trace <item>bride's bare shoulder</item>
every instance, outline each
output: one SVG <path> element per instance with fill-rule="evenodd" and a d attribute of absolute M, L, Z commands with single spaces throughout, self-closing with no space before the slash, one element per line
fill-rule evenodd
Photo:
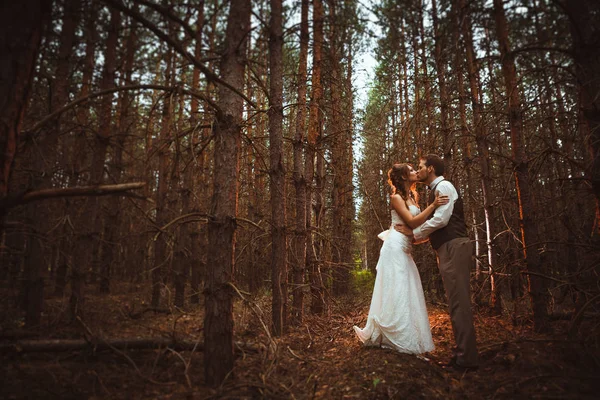
<path fill-rule="evenodd" d="M 403 207 L 407 208 L 406 202 L 405 201 L 400 194 L 393 194 L 389 197 L 391 197 L 391 200 L 392 206 Z"/>
<path fill-rule="evenodd" d="M 402 201 L 403 199 L 401 195 L 396 193 L 391 195 L 390 196 L 391 200 L 394 201 Z"/>

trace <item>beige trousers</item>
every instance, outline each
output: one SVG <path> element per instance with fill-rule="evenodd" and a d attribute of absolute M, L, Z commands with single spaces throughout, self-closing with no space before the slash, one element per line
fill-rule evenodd
<path fill-rule="evenodd" d="M 469 238 L 457 238 L 445 243 L 437 250 L 438 262 L 438 267 L 443 280 L 449 307 L 449 312 L 456 344 L 454 354 L 459 365 L 466 366 L 478 366 L 478 354 L 471 306 L 470 291 L 470 272 L 473 266 L 473 245 Z"/>

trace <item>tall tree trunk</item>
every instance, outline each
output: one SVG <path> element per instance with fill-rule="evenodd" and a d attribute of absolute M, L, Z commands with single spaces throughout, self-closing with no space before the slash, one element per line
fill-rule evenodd
<path fill-rule="evenodd" d="M 473 41 L 470 9 L 465 0 L 460 0 L 460 9 L 465 13 L 461 15 L 463 41 L 465 46 L 467 63 L 466 62 L 471 96 L 471 101 L 473 116 L 473 126 L 481 173 L 481 184 L 484 207 L 486 230 L 486 240 L 488 259 L 488 271 L 490 275 L 491 305 L 494 310 L 499 313 L 501 309 L 500 295 L 497 289 L 495 270 L 497 266 L 497 251 L 494 239 L 496 232 L 494 211 L 491 188 L 492 179 L 490 169 L 490 161 L 489 146 L 483 118 L 483 108 L 480 101 L 479 76 L 479 70 L 476 59 Z"/>
<path fill-rule="evenodd" d="M 14 158 L 18 148 L 19 133 L 30 93 L 38 51 L 45 26 L 50 17 L 53 2 L 47 1 L 25 0 L 17 3 L 5 2 L 0 6 L 0 48 L 5 56 L 0 58 L 0 198 L 6 196 L 9 190 L 8 185 Z M 31 264 L 25 276 L 26 322 L 27 327 L 39 326 L 43 302 L 43 290 L 42 265 L 40 261 Z M 0 237 L 3 237 L 3 222 L 6 210 L 0 208 Z"/>
<path fill-rule="evenodd" d="M 144 137 L 144 159 L 143 176 L 147 184 L 144 188 L 144 197 L 151 198 L 157 190 L 157 180 L 155 176 L 155 171 L 157 170 L 156 149 L 160 144 L 160 137 L 156 134 L 157 118 L 161 93 L 160 91 L 153 91 L 151 96 L 152 112 L 148 115 Z M 155 220 L 152 220 L 152 216 L 155 212 L 156 203 L 145 202 L 144 211 L 145 217 L 144 222 L 146 228 L 141 240 L 144 245 L 140 246 L 140 258 L 143 258 L 143 273 L 140 275 L 143 281 L 152 280 L 152 276 L 154 265 L 154 247 L 145 243 L 152 243 L 154 232 L 156 228 Z M 163 60 L 159 59 L 155 62 L 153 84 L 160 84 L 162 81 L 162 76 L 161 67 Z"/>
<path fill-rule="evenodd" d="M 104 180 L 106 156 L 113 126 L 112 109 L 112 95 L 106 95 L 101 100 L 98 112 L 99 118 L 98 132 L 94 149 L 90 174 L 90 183 L 94 185 L 101 184 Z M 100 84 L 101 91 L 115 87 L 117 64 L 117 49 L 121 24 L 121 15 L 119 11 L 111 8 L 111 13 L 106 44 L 103 75 Z M 88 203 L 87 214 L 92 227 L 92 245 L 87 248 L 92 250 L 88 257 L 92 263 L 85 262 L 84 267 L 91 266 L 92 273 L 91 280 L 96 280 L 99 270 L 100 258 L 103 250 L 101 244 L 103 217 L 101 207 L 104 201 L 98 198 L 89 198 Z"/>
<path fill-rule="evenodd" d="M 205 225 L 194 224 L 190 231 L 189 243 L 190 249 L 190 258 L 189 263 L 191 271 L 190 286 L 191 293 L 190 300 L 191 304 L 198 304 L 200 299 L 200 289 L 201 273 L 204 269 L 202 252 L 206 250 L 206 230 Z M 197 156 L 195 168 L 190 170 L 190 175 L 194 170 L 198 179 L 193 181 L 192 186 L 197 186 L 199 190 L 199 198 L 203 200 L 208 196 L 207 190 L 203 190 L 207 185 L 208 175 L 205 170 L 205 165 L 207 150 L 205 149 Z M 203 30 L 205 15 L 205 2 L 202 0 L 196 6 L 198 15 L 197 16 L 195 46 L 194 54 L 197 59 L 201 58 Z M 194 97 L 191 103 L 191 107 L 192 123 L 195 124 L 199 121 L 203 122 L 209 118 L 207 116 L 199 120 L 198 113 L 199 107 L 198 100 Z M 199 90 L 200 80 L 200 72 L 198 68 L 194 68 L 192 78 L 192 90 Z M 206 128 L 202 128 L 201 138 L 200 142 L 205 144 L 210 134 Z M 193 139 L 190 155 L 195 154 L 197 146 L 196 139 Z M 200 204 L 190 204 L 191 211 L 200 211 Z M 211 50 L 215 42 L 209 38 L 209 43 Z M 212 71 L 212 62 L 208 67 Z M 207 90 L 210 94 L 210 85 Z M 195 185 L 196 181 L 200 184 Z"/>
<path fill-rule="evenodd" d="M 171 180 L 169 176 L 170 152 L 170 141 L 172 136 L 173 103 L 175 100 L 173 94 L 168 97 L 163 98 L 163 102 L 162 117 L 160 131 L 160 138 L 157 144 L 158 148 L 158 169 L 156 199 L 156 225 L 159 227 L 163 226 L 169 221 L 168 196 L 169 186 Z M 165 231 L 159 233 L 159 237 L 154 241 L 154 266 L 152 272 L 152 296 L 151 303 L 153 307 L 158 307 L 161 299 L 161 290 L 164 286 L 167 267 L 171 258 L 168 253 L 171 233 Z M 164 73 L 165 81 L 167 85 L 171 84 L 173 79 L 174 57 L 172 49 L 168 49 L 165 59 L 166 69 Z"/>
<path fill-rule="evenodd" d="M 445 46 L 445 40 L 440 32 L 437 7 L 437 0 L 432 0 L 432 20 L 434 36 L 434 56 L 439 90 L 440 106 L 440 124 L 443 147 L 444 161 L 448 170 L 448 177 L 453 178 L 453 173 L 455 169 L 453 163 L 453 153 L 454 141 L 449 129 L 448 117 L 449 115 L 449 107 L 451 103 L 448 93 L 446 81 L 446 57 L 442 50 Z M 434 133 L 430 131 L 430 136 Z"/>
<path fill-rule="evenodd" d="M 515 179 L 519 206 L 521 235 L 523 246 L 523 250 L 529 286 L 529 292 L 532 302 L 534 325 L 534 330 L 541 331 L 547 329 L 547 304 L 544 278 L 538 275 L 544 272 L 540 261 L 539 244 L 539 236 L 535 217 L 534 201 L 532 196 L 531 179 L 529 175 L 528 162 L 523 137 L 523 119 L 519 87 L 517 83 L 517 75 L 514 57 L 510 44 L 508 34 L 508 26 L 502 0 L 494 0 L 494 14 L 499 45 L 507 98 L 513 160 L 515 165 Z"/>
<path fill-rule="evenodd" d="M 271 236 L 272 242 L 271 251 L 272 306 L 273 335 L 279 336 L 285 331 L 287 323 L 287 259 L 285 226 L 286 222 L 286 209 L 285 204 L 286 198 L 285 165 L 283 143 L 283 97 L 283 53 L 282 0 L 270 0 L 271 12 L 269 36 L 270 95 L 269 122 L 270 176 L 271 216 Z"/>
<path fill-rule="evenodd" d="M 337 17 L 336 0 L 329 0 L 329 14 L 333 22 L 329 30 L 329 63 L 331 78 L 330 87 L 331 105 L 328 109 L 331 122 L 328 137 L 331 148 L 331 160 L 333 172 L 332 205 L 332 237 L 333 245 L 332 262 L 333 274 L 332 291 L 335 296 L 348 293 L 350 273 L 343 261 L 343 255 L 348 252 L 349 243 L 344 243 L 342 237 L 344 220 L 343 216 L 345 196 L 345 177 L 343 173 L 345 139 L 345 126 L 341 103 L 342 91 L 340 52 L 340 39 L 342 32 L 338 33 L 336 29 L 338 24 Z"/>
<path fill-rule="evenodd" d="M 58 51 L 55 71 L 51 85 L 50 112 L 56 111 L 69 101 L 70 75 L 74 65 L 73 58 L 76 35 L 81 15 L 81 0 L 65 0 L 64 11 L 60 36 L 60 45 Z M 40 175 L 33 187 L 37 188 L 50 187 L 56 161 L 60 158 L 61 150 L 59 149 L 60 119 L 55 119 L 46 131 L 38 147 L 41 153 L 39 157 L 34 157 L 34 172 Z M 67 148 L 62 153 L 64 158 L 67 154 Z"/>
<path fill-rule="evenodd" d="M 54 77 L 51 83 L 50 112 L 55 111 L 66 104 L 69 98 L 70 74 L 73 62 L 71 62 L 81 10 L 81 2 L 77 0 L 65 1 L 56 65 L 54 72 Z M 45 189 L 52 187 L 52 179 L 55 173 L 57 161 L 65 158 L 66 150 L 59 149 L 59 137 L 61 128 L 60 119 L 55 119 L 39 136 L 39 141 L 30 160 L 32 172 L 30 176 L 30 187 L 36 189 Z M 28 207 L 28 213 L 34 232 L 29 237 L 28 250 L 26 255 L 25 266 L 26 270 L 36 269 L 38 263 L 45 270 L 47 252 L 53 251 L 50 247 L 61 246 L 60 240 L 55 246 L 44 246 L 45 238 L 48 227 L 48 209 L 35 204 Z M 66 278 L 66 261 L 60 252 L 60 265 L 61 273 L 57 275 L 60 279 Z M 62 151 L 63 157 L 58 156 Z M 62 281 L 59 285 L 64 288 Z"/>
<path fill-rule="evenodd" d="M 77 0 L 65 1 L 62 19 L 62 27 L 59 37 L 59 43 L 53 77 L 50 83 L 49 101 L 50 105 L 49 112 L 53 112 L 64 105 L 68 101 L 70 80 L 68 79 L 72 64 L 70 60 L 75 42 L 75 32 L 78 24 L 80 4 Z M 56 119 L 49 124 L 46 129 L 36 134 L 36 145 L 32 146 L 31 155 L 26 158 L 27 167 L 30 171 L 29 176 L 29 188 L 36 189 L 46 189 L 52 187 L 52 179 L 57 169 L 56 164 L 58 160 L 63 159 L 57 155 L 61 152 L 59 148 L 60 120 Z M 32 230 L 27 236 L 27 251 L 25 257 L 25 271 L 31 271 L 37 269 L 41 264 L 41 271 L 47 271 L 50 265 L 50 278 L 53 277 L 55 257 L 51 256 L 48 263 L 48 255 L 58 250 L 61 241 L 54 243 L 47 238 L 46 233 L 49 228 L 48 208 L 34 204 L 27 207 L 27 217 Z M 66 278 L 64 258 L 60 257 L 61 272 L 58 276 Z M 46 279 L 48 275 L 42 272 L 41 279 Z M 24 291 L 30 290 L 25 286 Z M 24 281 L 27 286 L 29 281 Z"/>
<path fill-rule="evenodd" d="M 205 350 L 204 359 L 206 384 L 213 387 L 220 385 L 233 368 L 233 288 L 235 257 L 235 232 L 237 209 L 239 158 L 243 104 L 242 99 L 229 89 L 219 85 L 218 105 L 221 111 L 217 113 L 214 129 L 214 156 L 213 191 L 208 229 L 207 277 L 206 286 L 204 330 L 205 340 Z M 250 28 L 251 0 L 231 0 L 230 7 L 220 68 L 221 78 L 239 91 L 243 90 L 245 59 L 247 43 L 246 37 Z"/>
<path fill-rule="evenodd" d="M 78 230 L 72 239 L 74 248 L 71 263 L 71 273 L 70 278 L 71 292 L 69 301 L 71 316 L 77 315 L 79 308 L 79 304 L 83 299 L 84 272 L 88 267 L 87 263 L 90 258 L 89 250 L 92 246 L 92 231 L 89 225 L 89 213 L 91 199 L 83 199 L 84 207 L 84 212 L 78 216 L 76 226 Z M 92 2 L 87 9 L 84 32 L 85 42 L 85 54 L 83 63 L 82 82 L 80 97 L 87 96 L 91 92 L 95 62 L 96 47 L 98 39 L 97 26 L 98 7 Z M 88 184 L 88 181 L 83 182 L 86 153 L 82 151 L 78 152 L 73 151 L 72 168 L 72 175 L 76 185 L 82 183 Z M 89 120 L 90 110 L 82 106 L 77 112 L 77 119 L 82 126 Z M 79 129 L 77 133 L 76 145 L 80 148 L 85 148 L 87 129 Z"/>
<path fill-rule="evenodd" d="M 581 128 L 589 133 L 588 145 L 592 159 L 592 162 L 587 172 L 591 181 L 593 193 L 596 199 L 596 210 L 595 235 L 600 234 L 600 6 L 596 0 L 565 0 L 564 5 L 569 15 L 571 23 L 571 35 L 573 42 L 573 51 L 576 68 L 576 73 L 580 96 L 579 104 L 580 110 Z"/>
<path fill-rule="evenodd" d="M 410 114 L 409 90 L 408 75 L 408 51 L 406 35 L 406 29 L 404 19 L 401 20 L 400 30 L 401 40 L 399 44 L 399 49 L 403 59 L 402 66 L 402 71 L 403 81 L 401 87 L 400 98 L 404 93 L 404 108 L 405 120 L 403 131 L 403 135 L 408 139 L 410 135 L 410 128 L 412 121 Z M 418 154 L 421 150 L 415 140 L 413 142 L 413 148 L 409 150 L 414 154 Z M 402 86 L 404 90 L 402 92 Z"/>
<path fill-rule="evenodd" d="M 453 2 L 451 12 L 453 21 L 452 28 L 452 32 L 453 36 L 452 41 L 452 47 L 454 51 L 454 55 L 452 68 L 456 79 L 456 83 L 458 94 L 459 135 L 462 139 L 461 146 L 467 185 L 471 188 L 472 174 L 472 160 L 471 149 L 472 145 L 468 126 L 466 108 L 467 95 L 465 90 L 464 73 L 464 63 L 465 63 L 463 47 L 461 39 L 461 27 L 463 23 L 463 15 L 459 6 L 458 2 Z M 469 196 L 465 196 L 465 205 L 467 209 L 469 204 Z"/>
<path fill-rule="evenodd" d="M 4 2 L 0 9 L 0 45 L 5 55 L 10 53 L 10 57 L 3 57 L 0 61 L 0 71 L 2 78 L 0 88 L 2 92 L 0 114 L 1 127 L 0 142 L 0 196 L 5 197 L 8 192 L 8 185 L 12 164 L 17 151 L 19 132 L 29 96 L 38 51 L 45 25 L 50 15 L 52 5 L 51 1 L 37 0 L 27 0 L 16 3 Z M 5 210 L 0 210 L 0 217 L 4 216 Z"/>
<path fill-rule="evenodd" d="M 419 34 L 421 38 L 420 47 L 421 53 L 419 58 L 420 58 L 422 69 L 423 94 L 424 98 L 424 105 L 426 116 L 427 135 L 425 136 L 426 148 L 431 149 L 427 152 L 433 151 L 437 152 L 438 143 L 434 128 L 433 102 L 431 92 L 431 81 L 430 83 L 427 61 L 427 42 L 425 34 L 423 12 L 424 5 L 422 0 L 420 0 L 418 6 L 418 22 Z M 449 172 L 452 170 L 452 160 L 451 157 L 443 160 Z"/>
<path fill-rule="evenodd" d="M 324 292 L 320 268 L 315 250 L 315 239 L 312 233 L 312 203 L 314 188 L 313 182 L 315 174 L 315 158 L 317 143 L 317 138 L 321 135 L 322 121 L 320 106 L 323 91 L 321 79 L 322 67 L 323 25 L 324 14 L 322 0 L 313 0 L 313 53 L 312 86 L 309 114 L 306 158 L 305 163 L 305 173 L 307 184 L 307 229 L 309 233 L 307 241 L 307 267 L 310 274 L 311 296 L 311 311 L 318 314 L 324 311 Z"/>
<path fill-rule="evenodd" d="M 247 170 L 246 174 L 251 186 L 249 193 L 247 212 L 248 218 L 253 221 L 258 221 L 262 220 L 260 209 L 262 187 L 259 168 L 260 162 L 259 158 L 255 155 L 253 145 L 249 144 L 246 147 Z M 249 291 L 254 297 L 258 294 L 262 284 L 263 279 L 261 258 L 259 255 L 260 250 L 259 237 L 260 232 L 257 232 L 257 229 L 253 229 L 249 238 L 249 261 L 247 267 L 247 274 Z M 249 124 L 247 128 L 247 135 L 253 143 L 258 140 L 257 136 L 263 135 L 257 133 L 262 131 L 258 126 L 263 119 L 262 115 L 257 122 L 257 125 Z M 252 86 L 249 85 L 249 89 L 247 95 L 251 98 L 256 98 L 257 108 L 262 109 L 264 91 L 260 90 L 255 92 Z M 252 73 L 249 68 L 247 72 L 249 81 Z"/>
<path fill-rule="evenodd" d="M 562 101 L 560 93 L 563 89 L 559 81 L 551 82 L 553 75 L 551 66 L 556 64 L 555 55 L 540 53 L 535 62 L 541 69 L 540 99 L 543 106 L 539 107 L 543 126 L 551 134 L 546 143 L 549 149 L 553 149 L 549 159 L 551 167 L 547 171 L 549 180 L 551 184 L 547 186 L 545 195 L 554 197 L 555 201 L 548 203 L 548 210 L 551 215 L 557 215 L 559 218 L 549 218 L 545 220 L 545 228 L 541 235 L 556 244 L 551 246 L 558 251 L 544 253 L 547 263 L 551 263 L 553 274 L 564 275 L 578 270 L 578 262 L 577 251 L 572 246 L 566 245 L 569 233 L 574 231 L 574 225 L 572 219 L 567 217 L 568 210 L 575 202 L 568 178 L 570 176 L 569 165 L 559 153 L 553 150 L 560 149 L 569 155 L 566 151 L 569 146 L 565 137 L 572 137 L 567 130 L 561 133 L 561 116 L 558 112 Z M 549 33 L 544 24 L 543 16 L 549 12 L 544 1 L 534 0 L 531 12 L 535 28 L 541 45 L 547 45 L 550 41 Z"/>
<path fill-rule="evenodd" d="M 180 139 L 180 132 L 184 131 L 185 125 L 189 122 L 183 115 L 186 110 L 186 100 L 182 95 L 177 98 L 178 105 L 177 108 L 177 117 L 174 124 L 175 132 L 173 136 L 175 151 L 174 161 L 171 171 L 172 192 L 179 193 L 179 202 L 176 196 L 172 196 L 171 204 L 171 208 L 175 210 L 179 216 L 188 214 L 190 210 L 191 191 L 193 187 L 190 170 L 191 172 L 192 168 L 190 164 L 193 160 L 193 155 L 189 150 L 192 146 L 190 141 Z M 187 268 L 187 253 L 189 235 L 187 223 L 181 223 L 175 227 L 172 237 L 172 257 L 170 274 L 174 288 L 174 307 L 183 308 L 185 304 L 185 289 L 188 275 Z M 186 80 L 186 73 L 182 71 L 182 80 Z M 190 160 L 185 156 L 190 155 Z"/>
<path fill-rule="evenodd" d="M 328 244 L 324 239 L 323 235 L 325 226 L 324 222 L 325 212 L 325 161 L 324 163 L 325 142 L 322 128 L 320 129 L 321 134 L 317 139 L 316 154 L 317 152 L 315 172 L 314 201 L 314 223 L 313 228 L 316 233 L 313 243 L 315 254 L 315 260 L 319 268 L 318 274 L 314 277 L 318 279 L 316 287 L 321 300 L 320 305 L 321 309 L 314 310 L 323 313 L 327 304 L 329 293 L 327 290 L 329 288 L 326 283 L 331 277 L 331 272 L 330 263 L 326 263 L 325 260 L 329 261 L 326 245 Z"/>
<path fill-rule="evenodd" d="M 292 261 L 293 276 L 292 303 L 292 323 L 298 325 L 302 322 L 303 316 L 305 264 L 307 247 L 307 192 L 307 184 L 303 167 L 304 161 L 304 146 L 306 121 L 306 104 L 307 59 L 309 38 L 308 23 L 308 16 L 309 0 L 302 0 L 301 7 L 300 42 L 300 49 L 297 79 L 297 101 L 298 105 L 296 117 L 295 132 L 293 146 L 294 168 L 294 180 L 296 199 L 295 203 L 296 219 L 296 225 L 293 244 Z"/>
<path fill-rule="evenodd" d="M 341 240 L 351 249 L 355 249 L 354 230 L 354 219 L 355 215 L 354 194 L 354 162 L 353 147 L 354 119 L 354 97 L 352 84 L 353 76 L 352 72 L 354 67 L 353 62 L 353 47 L 351 43 L 348 47 L 348 53 L 343 57 L 347 60 L 346 65 L 346 75 L 344 80 L 342 108 L 343 110 L 343 124 L 344 130 L 342 134 L 344 147 L 343 152 L 343 162 L 341 166 L 341 172 L 343 176 L 343 188 L 340 194 L 343 198 L 342 211 L 342 229 Z M 354 251 L 345 251 L 342 256 L 342 262 L 346 265 L 348 270 L 352 269 L 354 265 L 355 254 Z M 348 276 L 349 281 L 352 277 Z"/>
<path fill-rule="evenodd" d="M 421 97 L 421 83 L 419 63 L 419 50 L 418 39 L 419 35 L 417 22 L 413 19 L 412 35 L 413 57 L 413 85 L 414 91 L 413 112 L 414 134 L 414 139 L 417 145 L 420 146 L 418 153 L 422 153 L 425 149 L 425 153 L 432 152 L 433 150 L 423 145 L 421 134 L 422 127 L 421 120 L 422 116 Z"/>
<path fill-rule="evenodd" d="M 107 216 L 104 231 L 105 244 L 102 254 L 102 261 L 99 272 L 99 289 L 101 293 L 110 293 L 110 287 L 111 270 L 116 258 L 116 244 L 118 240 L 118 233 L 122 217 L 120 196 L 113 196 L 107 200 Z M 126 138 L 130 133 L 133 123 L 133 118 L 131 110 L 131 97 L 129 91 L 124 91 L 120 93 L 118 109 L 118 136 L 113 146 L 113 150 L 111 163 L 109 167 L 109 180 L 114 183 L 121 183 L 121 178 L 123 174 L 123 151 L 126 144 Z M 136 22 L 132 19 L 130 19 L 129 34 L 127 38 L 124 59 L 124 69 L 121 81 L 122 85 L 130 85 L 133 71 L 133 66 L 134 56 L 137 44 L 136 29 Z"/>

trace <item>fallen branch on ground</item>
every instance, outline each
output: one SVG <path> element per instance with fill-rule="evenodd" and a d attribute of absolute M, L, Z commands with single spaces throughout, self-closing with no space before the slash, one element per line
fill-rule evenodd
<path fill-rule="evenodd" d="M 150 312 L 170 315 L 173 312 L 169 309 L 164 309 L 148 307 L 138 312 L 129 311 L 128 316 L 132 319 L 140 319 L 145 313 Z"/>
<path fill-rule="evenodd" d="M 191 340 L 175 340 L 168 338 L 156 337 L 154 338 L 109 339 L 103 339 L 100 341 L 90 341 L 83 339 L 53 339 L 31 340 L 22 340 L 11 342 L 0 343 L 0 353 L 8 353 L 15 352 L 19 353 L 36 352 L 57 352 L 87 350 L 99 351 L 116 349 L 135 350 L 146 349 L 167 348 L 178 351 L 192 350 L 199 351 L 203 351 L 203 345 Z M 238 346 L 249 352 L 258 352 L 260 348 L 256 345 L 236 342 L 236 346 Z"/>

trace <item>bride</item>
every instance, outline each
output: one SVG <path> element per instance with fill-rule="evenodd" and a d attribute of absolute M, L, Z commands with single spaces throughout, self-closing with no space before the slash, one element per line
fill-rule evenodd
<path fill-rule="evenodd" d="M 438 206 L 448 203 L 448 196 L 437 196 L 435 201 L 421 212 L 417 205 L 416 194 L 414 188 L 417 181 L 417 173 L 410 164 L 395 164 L 388 172 L 388 180 L 393 192 L 391 196 L 391 228 L 378 235 L 384 241 L 376 268 L 377 272 L 366 326 L 362 329 L 354 325 L 355 333 L 365 346 L 377 346 L 389 348 L 404 353 L 425 353 L 434 349 L 420 276 L 411 254 L 412 246 L 412 238 L 404 235 L 392 228 L 396 224 L 406 224 L 413 229 L 425 222 Z"/>

